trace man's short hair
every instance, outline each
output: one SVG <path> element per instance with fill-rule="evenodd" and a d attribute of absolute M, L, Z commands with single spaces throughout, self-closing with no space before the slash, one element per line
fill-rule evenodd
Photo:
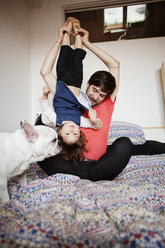
<path fill-rule="evenodd" d="M 90 78 L 88 82 L 90 87 L 90 85 L 93 85 L 97 87 L 100 87 L 103 92 L 107 93 L 107 96 L 110 96 L 112 94 L 116 87 L 116 81 L 113 75 L 109 72 L 102 70 L 103 71 L 98 71 L 93 74 Z"/>

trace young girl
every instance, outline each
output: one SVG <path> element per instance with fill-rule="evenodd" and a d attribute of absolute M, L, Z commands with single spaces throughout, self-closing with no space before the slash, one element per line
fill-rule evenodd
<path fill-rule="evenodd" d="M 82 93 L 81 88 L 83 76 L 83 68 L 82 62 L 86 54 L 86 53 L 82 48 L 82 41 L 81 36 L 78 32 L 77 26 L 79 25 L 79 21 L 74 18 L 68 18 L 68 19 L 64 26 L 60 29 L 58 41 L 56 41 L 53 47 L 48 54 L 41 69 L 41 74 L 45 81 L 48 87 L 43 87 L 43 95 L 40 100 L 42 112 L 42 121 L 45 125 L 52 126 L 60 126 L 60 129 L 58 133 L 63 143 L 63 147 L 67 150 L 69 149 L 69 153 L 65 159 L 74 159 L 73 156 L 78 161 L 82 156 L 84 149 L 84 145 L 85 139 L 79 128 L 80 127 L 99 129 L 102 125 L 101 119 L 97 119 L 95 110 L 91 109 L 91 104 L 86 94 Z M 57 80 L 52 73 L 52 69 L 60 46 L 62 44 L 57 64 Z M 55 112 L 51 110 L 48 104 L 48 95 L 51 91 L 54 95 L 53 104 Z M 73 27 L 75 34 L 75 49 L 73 50 L 70 46 L 70 35 Z M 89 119 L 82 116 L 82 109 L 89 110 Z"/>

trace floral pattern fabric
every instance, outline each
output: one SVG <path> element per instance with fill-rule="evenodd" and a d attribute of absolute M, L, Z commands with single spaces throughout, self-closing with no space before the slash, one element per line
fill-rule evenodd
<path fill-rule="evenodd" d="M 104 181 L 92 182 L 88 180 L 83 180 L 75 176 L 64 174 L 58 174 L 48 177 L 45 176 L 37 164 L 33 164 L 28 171 L 28 186 L 20 188 L 16 178 L 10 180 L 8 186 L 11 200 L 9 204 L 1 205 L 0 212 L 0 247 L 4 248 L 31 247 L 63 247 L 67 248 L 72 247 L 80 248 L 85 247 L 96 248 L 117 247 L 148 247 L 152 248 L 159 247 L 165 247 L 165 193 L 165 175 L 165 155 L 153 156 L 136 156 L 132 157 L 128 165 L 118 177 L 112 181 Z"/>
<path fill-rule="evenodd" d="M 10 196 L 10 202 L 7 204 L 0 204 L 0 248 L 87 248 L 123 248 L 127 247 L 134 248 L 161 248 L 165 247 L 165 154 L 160 155 L 148 156 L 132 156 L 127 166 L 115 180 L 111 181 L 102 181 L 94 182 L 82 179 L 78 177 L 66 174 L 57 174 L 47 177 L 37 164 L 32 164 L 30 168 L 27 172 L 28 185 L 21 188 L 15 177 L 8 182 L 8 188 Z M 130 138 L 133 143 L 139 144 L 146 142 L 142 128 L 136 125 L 123 122 L 112 122 L 109 134 L 108 144 L 111 144 L 116 137 L 126 136 Z"/>

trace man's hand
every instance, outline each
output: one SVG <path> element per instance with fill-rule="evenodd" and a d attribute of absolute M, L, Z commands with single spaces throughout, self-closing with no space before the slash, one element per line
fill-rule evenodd
<path fill-rule="evenodd" d="M 70 28 L 68 24 L 68 23 L 72 20 L 68 18 L 64 25 L 59 29 L 58 34 L 58 38 L 57 42 L 59 42 L 61 44 L 63 40 L 64 37 L 64 33 L 67 32 L 70 36 L 71 34 L 74 35 L 71 31 Z"/>
<path fill-rule="evenodd" d="M 89 32 L 86 30 L 78 26 L 76 26 L 77 28 L 77 33 L 79 33 L 81 35 L 82 39 L 82 41 L 83 45 L 87 45 L 85 44 L 89 42 Z"/>

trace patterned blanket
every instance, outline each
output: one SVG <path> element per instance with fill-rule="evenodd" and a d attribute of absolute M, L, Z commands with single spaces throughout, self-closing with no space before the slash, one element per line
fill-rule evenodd
<path fill-rule="evenodd" d="M 92 182 L 88 180 L 83 180 L 75 176 L 64 174 L 58 174 L 48 177 L 46 177 L 37 164 L 33 164 L 28 171 L 28 185 L 25 187 L 20 187 L 16 178 L 9 181 L 8 186 L 11 200 L 8 204 L 0 205 L 0 248 L 31 248 L 51 248 L 49 247 L 66 248 L 104 248 L 113 247 L 118 248 L 131 247 L 142 247 L 147 248 L 165 247 L 165 160 L 165 154 L 162 155 L 146 156 L 135 156 L 131 158 L 128 165 L 118 177 L 112 181 L 106 181 Z"/>

